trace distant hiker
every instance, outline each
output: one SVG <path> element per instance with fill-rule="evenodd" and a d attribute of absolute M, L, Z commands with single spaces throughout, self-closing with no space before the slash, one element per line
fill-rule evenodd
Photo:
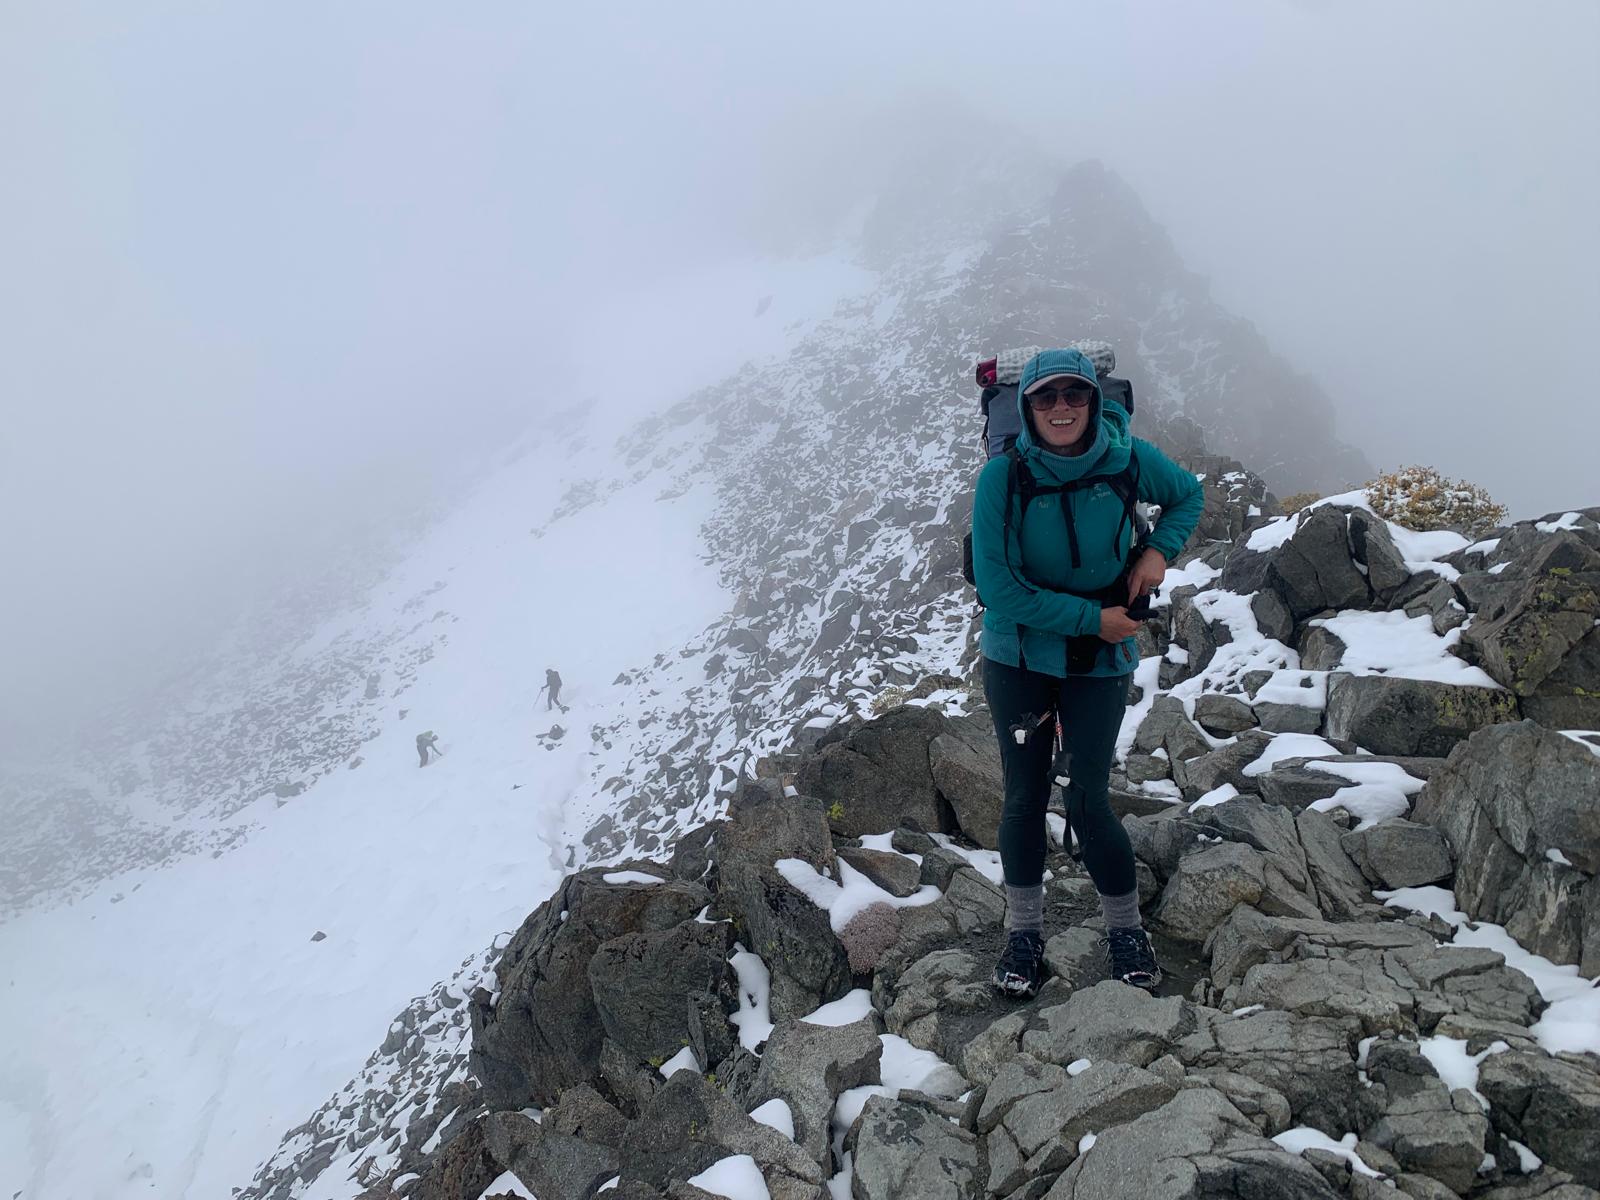
<path fill-rule="evenodd" d="M 985 608 L 980 644 L 983 681 L 1000 748 L 1005 786 L 999 841 L 1007 903 L 1007 945 L 993 973 L 994 986 L 1009 996 L 1033 996 L 1041 985 L 1046 808 L 1053 775 L 1063 775 L 1070 824 L 1101 902 L 1107 933 L 1104 943 L 1113 978 L 1153 991 L 1162 977 L 1141 919 L 1134 859 L 1129 838 L 1108 804 L 1108 778 L 1134 667 L 1139 610 L 1194 530 L 1204 503 L 1198 481 L 1150 443 L 1129 435 L 1127 409 L 1105 399 L 1091 359 L 1077 349 L 1045 350 L 1026 361 L 1017 383 L 1015 445 L 987 462 L 979 475 L 973 513 L 974 579 Z M 1161 505 L 1161 518 L 1145 539 L 1137 536 L 1134 509 L 1139 500 Z M 1071 765 L 1053 770 L 1056 721 Z"/>
<path fill-rule="evenodd" d="M 562 684 L 562 680 L 558 672 L 553 668 L 547 668 L 546 675 L 546 683 L 536 695 L 547 694 L 547 712 L 552 708 L 559 708 L 564 713 L 568 711 L 568 707 L 561 703 L 559 695 Z"/>
<path fill-rule="evenodd" d="M 424 767 L 430 763 L 430 751 L 436 756 L 442 756 L 442 752 L 437 745 L 437 736 L 431 731 L 426 731 L 417 735 L 416 744 L 420 760 L 419 765 Z"/>

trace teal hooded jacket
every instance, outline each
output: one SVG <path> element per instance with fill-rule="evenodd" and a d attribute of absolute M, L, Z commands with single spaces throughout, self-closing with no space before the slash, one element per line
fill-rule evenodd
<path fill-rule="evenodd" d="M 991 459 L 979 475 L 973 513 L 974 577 L 985 606 L 980 646 L 983 655 L 997 663 L 1067 677 L 1067 638 L 1099 635 L 1101 603 L 1069 593 L 1093 593 L 1112 584 L 1124 569 L 1134 540 L 1121 499 L 1105 482 L 1070 493 L 1035 496 L 1023 521 L 1020 494 L 1012 497 L 1009 558 L 1004 543 L 1009 455 Z M 1203 494 L 1199 481 L 1150 443 L 1129 434 L 1129 416 L 1119 404 L 1103 397 L 1091 362 L 1077 350 L 1048 350 L 1037 355 L 1025 365 L 1016 394 L 1022 421 L 1016 449 L 1022 459 L 1018 469 L 1031 471 L 1041 486 L 1050 487 L 1091 476 L 1115 475 L 1136 459 L 1139 500 L 1159 505 L 1163 511 L 1147 542 L 1170 562 L 1184 546 L 1202 514 Z M 1081 455 L 1066 456 L 1044 450 L 1034 438 L 1024 393 L 1035 380 L 1064 372 L 1095 382 L 1096 392 L 1088 410 L 1090 444 Z M 1074 673 L 1104 676 L 1130 673 L 1140 660 L 1132 638 L 1118 644 L 1102 643 L 1092 670 Z M 1074 569 L 1061 507 L 1068 504 L 1080 548 L 1080 565 Z"/>

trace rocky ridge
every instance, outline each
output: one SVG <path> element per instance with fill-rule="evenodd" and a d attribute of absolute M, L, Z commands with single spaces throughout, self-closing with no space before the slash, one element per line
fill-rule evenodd
<path fill-rule="evenodd" d="M 1581 684 L 1597 616 L 1588 579 L 1600 540 L 1596 509 L 1516 525 L 1477 542 L 1392 528 L 1348 496 L 1291 518 L 1267 519 L 1241 471 L 1208 477 L 1211 527 L 1234 534 L 1186 553 L 1160 618 L 1148 627 L 1114 795 L 1138 857 L 1142 902 L 1171 974 L 1159 999 L 1104 980 L 1093 887 L 1059 844 L 1049 858 L 1047 987 L 1025 1006 L 999 1002 L 985 984 L 1005 913 L 993 848 L 1001 782 L 987 714 L 947 678 L 874 720 L 845 719 L 785 752 L 767 778 L 744 781 L 725 815 L 676 839 L 671 858 L 579 870 L 511 937 L 495 964 L 496 985 L 449 1004 L 470 1019 L 471 1038 L 445 1057 L 452 1091 L 425 1083 L 387 1118 L 353 1090 L 302 1130 L 245 1195 L 287 1197 L 328 1163 L 358 1164 L 367 1199 L 473 1200 L 506 1169 L 540 1195 L 694 1196 L 715 1164 L 747 1157 L 772 1196 L 953 1196 L 1272 1195 L 1570 1197 L 1599 1194 L 1600 1062 L 1592 997 L 1600 940 L 1600 740 L 1541 723 L 1600 727 Z M 401 1022 L 389 1057 L 428 1041 Z M 1375 629 L 1393 666 L 1371 666 Z"/>

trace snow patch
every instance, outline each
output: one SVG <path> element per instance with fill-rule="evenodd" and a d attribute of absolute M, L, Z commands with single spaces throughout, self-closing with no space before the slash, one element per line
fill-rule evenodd
<path fill-rule="evenodd" d="M 751 1118 L 774 1129 L 790 1140 L 795 1139 L 795 1129 L 793 1113 L 787 1102 L 780 1098 L 773 1098 L 749 1112 Z"/>
<path fill-rule="evenodd" d="M 716 1161 L 704 1171 L 688 1179 L 688 1183 L 714 1195 L 725 1197 L 729 1200 L 772 1200 L 763 1177 L 753 1157 L 749 1155 L 733 1155 Z"/>
<path fill-rule="evenodd" d="M 831 927 L 837 934 L 862 910 L 875 903 L 883 903 L 897 908 L 922 906 L 939 899 L 942 893 L 933 885 L 924 885 L 908 897 L 897 897 L 877 885 L 842 859 L 837 860 L 839 883 L 824 876 L 802 859 L 786 858 L 778 861 L 775 866 L 784 879 L 819 907 L 829 911 Z"/>
<path fill-rule="evenodd" d="M 1459 628 L 1442 637 L 1434 631 L 1430 616 L 1407 617 L 1403 611 L 1377 612 L 1346 610 L 1330 618 L 1315 619 L 1309 624 L 1325 627 L 1346 645 L 1338 670 L 1355 675 L 1383 674 L 1396 677 L 1501 690 L 1501 686 L 1480 668 L 1470 665 L 1450 651 L 1461 640 Z"/>
<path fill-rule="evenodd" d="M 607 872 L 602 875 L 603 882 L 614 884 L 626 884 L 630 883 L 652 885 L 664 882 L 662 878 L 642 872 L 630 870 Z"/>
<path fill-rule="evenodd" d="M 740 1044 L 753 1054 L 772 1033 L 774 1025 L 770 1017 L 770 971 L 761 958 L 736 943 L 736 950 L 729 960 L 735 971 L 739 986 L 739 1011 L 728 1018 L 738 1028 Z"/>
<path fill-rule="evenodd" d="M 1302 1125 L 1274 1136 L 1272 1140 L 1290 1153 L 1301 1154 L 1312 1149 L 1324 1151 L 1346 1160 L 1354 1171 L 1372 1178 L 1381 1178 L 1381 1174 L 1366 1164 L 1354 1151 L 1358 1140 L 1355 1133 L 1348 1133 L 1337 1141 L 1321 1131 Z"/>
<path fill-rule="evenodd" d="M 806 1023 L 822 1026 L 840 1026 L 853 1023 L 872 1013 L 871 993 L 866 989 L 856 988 L 837 1000 L 825 1004 L 799 1019 Z"/>

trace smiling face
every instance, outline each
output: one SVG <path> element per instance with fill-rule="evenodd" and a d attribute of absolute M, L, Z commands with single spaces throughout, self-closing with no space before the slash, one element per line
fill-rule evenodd
<path fill-rule="evenodd" d="M 1081 453 L 1089 444 L 1086 433 L 1090 427 L 1095 389 L 1093 382 L 1079 376 L 1056 375 L 1038 382 L 1029 389 L 1026 398 L 1035 439 L 1041 448 L 1054 453 L 1070 455 Z"/>

